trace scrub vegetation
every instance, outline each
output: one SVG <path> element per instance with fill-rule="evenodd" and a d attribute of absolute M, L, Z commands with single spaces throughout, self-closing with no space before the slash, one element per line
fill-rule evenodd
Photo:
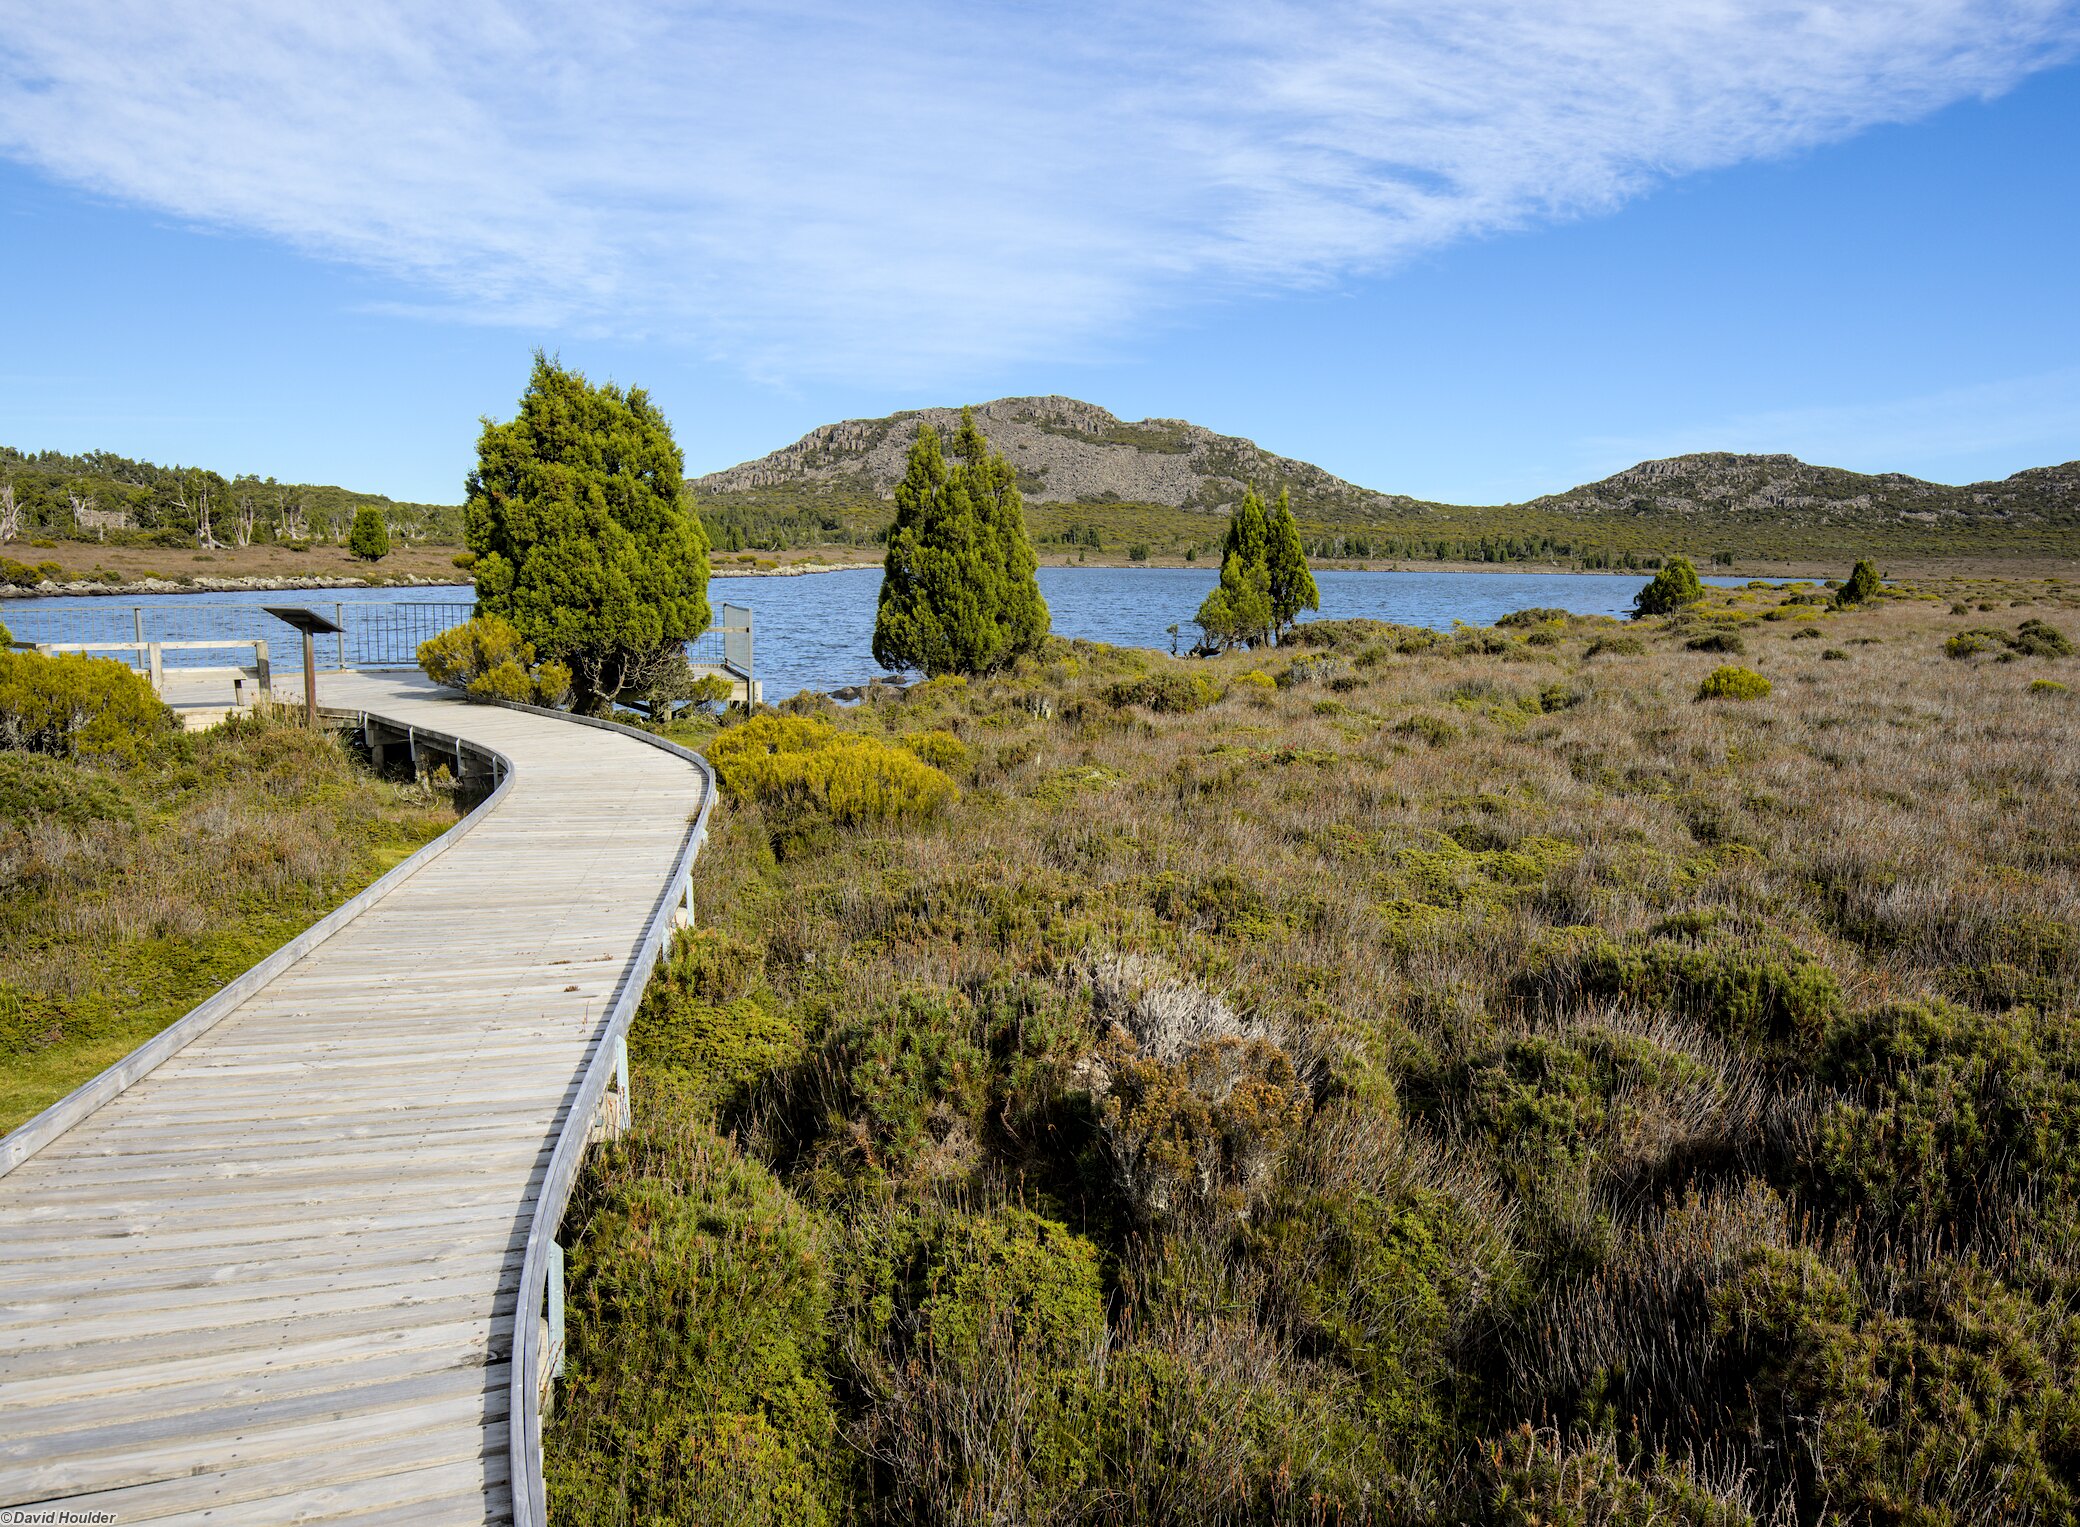
<path fill-rule="evenodd" d="M 1356 621 L 1303 624 L 1281 645 L 1198 662 L 1058 641 L 993 678 L 880 690 L 851 711 L 805 695 L 773 717 L 678 728 L 715 757 L 726 785 L 697 881 L 699 928 L 679 936 L 634 1026 L 635 1128 L 594 1155 L 568 1217 L 571 1361 L 547 1437 L 552 1500 L 563 1519 L 602 1523 L 2047 1523 L 2080 1520 L 2080 714 L 2071 699 L 2080 587 L 1955 581 L 1835 601 L 1819 586 L 1725 590 L 1627 624 L 1542 610 L 1449 634 Z M 1732 634 L 1767 689 L 1737 704 L 1697 702 L 1720 661 L 1711 634 Z M 803 778 L 904 777 L 924 761 L 946 784 L 836 793 Z M 1949 657 L 1960 629 L 2003 636 Z"/>
<path fill-rule="evenodd" d="M 135 1047 L 452 824 L 456 813 L 442 791 L 375 778 L 338 740 L 275 715 L 245 716 L 203 734 L 182 734 L 142 680 L 114 661 L 15 654 L 0 678 L 0 1133 L 13 1128 Z M 22 693 L 107 701 L 122 726 L 105 734 L 93 721 L 66 736 L 51 728 L 9 730 Z"/>

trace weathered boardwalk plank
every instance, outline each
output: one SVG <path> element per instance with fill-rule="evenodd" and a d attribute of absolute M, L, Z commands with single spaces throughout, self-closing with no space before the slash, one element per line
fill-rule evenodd
<path fill-rule="evenodd" d="M 112 1511 L 122 1523 L 483 1523 L 511 1519 L 509 1408 L 516 1291 L 533 1208 L 560 1129 L 702 804 L 703 778 L 687 761 L 629 738 L 526 712 L 461 705 L 411 679 L 339 674 L 323 680 L 321 702 L 464 737 L 512 760 L 513 786 L 465 838 L 106 1104 L 0 1178 L 0 1505 Z"/>

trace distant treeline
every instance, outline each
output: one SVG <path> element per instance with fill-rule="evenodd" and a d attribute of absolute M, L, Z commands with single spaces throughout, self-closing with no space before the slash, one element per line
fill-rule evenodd
<path fill-rule="evenodd" d="M 101 451 L 72 455 L 54 451 L 28 452 L 0 445 L 0 526 L 13 538 L 190 546 L 344 542 L 357 509 L 370 504 L 382 511 L 393 541 L 459 543 L 462 531 L 460 506 L 404 502 L 329 485 L 294 484 L 248 475 L 228 477 L 207 468 L 162 465 Z"/>
<path fill-rule="evenodd" d="M 2080 525 L 2053 517 L 2008 523 L 1982 516 L 1821 522 L 1788 516 L 1778 521 L 1748 510 L 1721 515 L 1661 507 L 1647 498 L 1619 507 L 1563 511 L 1541 505 L 1486 507 L 1434 505 L 1363 515 L 1345 506 L 1296 500 L 1307 552 L 1314 561 L 1444 561 L 1651 570 L 1678 553 L 1705 567 L 1759 561 L 1852 559 L 1867 554 L 2039 558 L 2080 556 Z M 893 505 L 849 485 L 838 491 L 791 485 L 698 498 L 700 514 L 719 550 L 784 551 L 822 545 L 871 546 L 885 541 Z M 1025 512 L 1035 545 L 1096 553 L 1145 549 L 1157 558 L 1217 559 L 1225 515 L 1201 509 L 1122 501 L 1036 502 L 1028 498 Z"/>

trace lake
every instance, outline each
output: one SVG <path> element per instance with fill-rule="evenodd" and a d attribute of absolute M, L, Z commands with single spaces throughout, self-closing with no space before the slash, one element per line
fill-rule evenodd
<path fill-rule="evenodd" d="M 803 688 L 824 690 L 866 681 L 879 671 L 869 654 L 881 571 L 877 568 L 790 578 L 715 580 L 710 599 L 746 603 L 755 611 L 756 666 L 768 700 L 779 700 Z M 1648 579 L 1643 575 L 1496 572 L 1319 570 L 1315 575 L 1322 599 L 1321 619 L 1369 618 L 1446 630 L 1457 620 L 1483 626 L 1514 610 L 1545 605 L 1582 614 L 1624 615 Z M 1197 635 L 1190 620 L 1219 577 L 1215 568 L 1042 568 L 1037 576 L 1057 634 L 1121 645 L 1169 649 L 1168 625 L 1180 625 L 1180 651 Z M 1705 579 L 1735 587 L 1746 579 Z"/>
<path fill-rule="evenodd" d="M 346 605 L 350 629 L 366 628 L 355 642 L 359 660 L 407 660 L 435 612 L 399 610 L 396 606 L 467 603 L 473 592 L 466 586 L 412 589 L 347 589 L 266 594 L 246 592 L 142 596 L 77 596 L 0 601 L 0 618 L 20 640 L 125 642 L 134 634 L 134 610 L 142 610 L 148 638 L 188 641 L 221 636 L 264 636 L 278 666 L 295 667 L 294 633 L 258 610 L 262 604 L 303 605 L 330 616 Z M 880 571 L 875 568 L 796 577 L 722 578 L 710 584 L 711 603 L 746 603 L 755 613 L 757 674 L 770 701 L 806 688 L 825 690 L 866 681 L 879 671 L 869 655 Z M 1543 605 L 1585 614 L 1624 615 L 1647 577 L 1636 574 L 1318 570 L 1323 619 L 1366 617 L 1445 630 L 1456 620 L 1483 626 L 1514 610 Z M 1180 625 L 1180 646 L 1189 644 L 1192 616 L 1218 576 L 1212 568 L 1044 568 L 1037 575 L 1058 635 L 1168 650 L 1167 626 Z M 372 602 L 392 606 L 393 619 L 357 621 L 352 609 Z M 170 664 L 230 662 L 227 653 L 168 654 Z M 331 660 L 330 638 L 318 639 L 321 664 Z M 1725 578 L 1705 581 L 1734 587 L 1744 580 Z"/>

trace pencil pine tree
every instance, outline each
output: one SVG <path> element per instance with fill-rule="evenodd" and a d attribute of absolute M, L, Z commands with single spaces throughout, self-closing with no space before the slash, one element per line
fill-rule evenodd
<path fill-rule="evenodd" d="M 921 422 L 895 496 L 897 515 L 889 538 L 872 648 L 875 659 L 888 669 L 917 668 L 930 675 L 991 673 L 1038 646 L 1049 629 L 1049 615 L 1036 583 L 1037 562 L 1026 534 L 1015 471 L 1003 456 L 991 452 L 970 411 L 964 409 L 952 466 L 948 464 L 937 430 Z"/>
<path fill-rule="evenodd" d="M 1319 611 L 1320 595 L 1307 563 L 1287 489 L 1281 488 L 1276 508 L 1268 523 L 1266 557 L 1268 593 L 1274 627 L 1281 632 L 1293 623 L 1302 610 Z"/>
<path fill-rule="evenodd" d="M 1672 613 L 1704 599 L 1704 589 L 1694 566 L 1688 559 L 1678 556 L 1668 560 L 1649 583 L 1636 594 L 1633 618 Z"/>
<path fill-rule="evenodd" d="M 375 505 L 363 505 L 355 513 L 349 533 L 348 550 L 357 558 L 373 562 L 387 556 L 390 546 L 387 526 L 381 511 Z"/>
<path fill-rule="evenodd" d="M 1050 615 L 1037 583 L 1037 559 L 1028 536 L 1016 471 L 1005 456 L 991 451 L 969 408 L 963 408 L 962 426 L 956 438 L 956 454 L 966 472 L 970 502 L 976 511 L 985 539 L 985 554 L 995 597 L 995 618 L 1003 647 L 998 666 L 1037 648 L 1050 629 Z"/>
<path fill-rule="evenodd" d="M 516 418 L 504 424 L 484 420 L 477 467 L 469 476 L 465 523 L 481 613 L 505 617 L 544 658 L 559 659 L 571 669 L 573 708 L 597 714 L 654 680 L 660 669 L 684 663 L 683 644 L 708 626 L 708 538 L 687 497 L 682 456 L 667 422 L 643 389 L 596 385 L 539 352 Z"/>
<path fill-rule="evenodd" d="M 1868 601 L 1876 595 L 1881 586 L 1881 577 L 1873 563 L 1866 559 L 1858 559 L 1850 577 L 1835 595 L 1834 602 L 1839 608 Z"/>
<path fill-rule="evenodd" d="M 1230 521 L 1224 541 L 1221 575 L 1218 585 L 1206 598 L 1195 618 L 1210 644 L 1224 648 L 1238 645 L 1257 646 L 1270 638 L 1277 624 L 1272 599 L 1268 558 L 1272 530 L 1261 497 L 1252 486 Z"/>

